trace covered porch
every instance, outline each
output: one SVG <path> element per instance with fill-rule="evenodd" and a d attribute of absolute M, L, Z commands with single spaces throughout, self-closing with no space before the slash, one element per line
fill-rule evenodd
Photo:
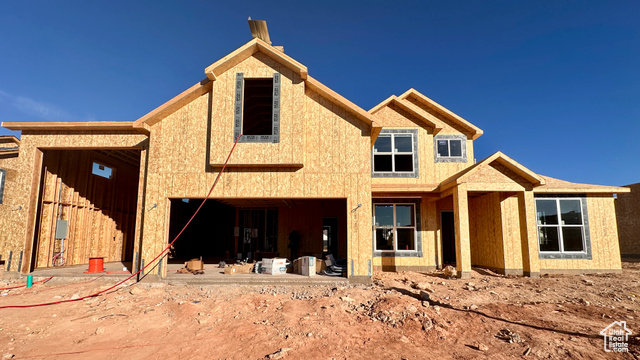
<path fill-rule="evenodd" d="M 443 182 L 440 187 L 441 193 L 440 203 L 452 203 L 451 221 L 453 230 L 448 245 L 445 216 L 443 211 L 441 219 L 441 265 L 454 259 L 459 278 L 470 278 L 472 266 L 482 267 L 507 275 L 522 275 L 537 277 L 540 273 L 533 188 L 544 184 L 544 179 L 500 152 L 490 157 Z"/>

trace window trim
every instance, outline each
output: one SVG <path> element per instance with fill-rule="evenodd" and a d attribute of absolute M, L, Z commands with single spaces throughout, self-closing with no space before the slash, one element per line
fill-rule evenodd
<path fill-rule="evenodd" d="M 421 218 L 420 213 L 421 199 L 415 198 L 378 198 L 372 200 L 372 241 L 373 257 L 423 257 L 421 233 Z M 395 205 L 413 205 L 414 209 L 414 227 L 398 227 L 401 228 L 414 228 L 414 245 L 415 250 L 376 250 L 376 236 L 375 215 L 375 205 L 394 205 L 394 232 L 397 227 L 395 220 L 396 216 L 395 209 Z M 394 249 L 397 245 L 397 234 L 394 234 Z M 389 227 L 381 227 L 385 229 Z"/>
<path fill-rule="evenodd" d="M 435 135 L 433 140 L 434 144 L 434 162 L 460 162 L 467 163 L 467 136 L 460 134 L 457 135 Z M 450 140 L 460 140 L 461 144 L 462 156 L 440 156 L 438 153 L 438 140 L 447 140 L 448 144 L 448 148 L 450 149 Z"/>
<path fill-rule="evenodd" d="M 241 143 L 280 143 L 280 113 L 281 91 L 281 73 L 273 73 L 272 120 L 272 135 L 244 135 L 237 141 Z M 234 116 L 234 134 L 233 141 L 235 142 L 242 130 L 244 103 L 244 73 L 237 73 L 235 83 Z"/>
<path fill-rule="evenodd" d="M 6 175 L 7 171 L 3 169 L 0 169 L 0 204 L 4 203 L 3 202 L 4 189 L 5 185 Z"/>
<path fill-rule="evenodd" d="M 392 145 L 391 152 L 375 152 L 375 143 L 371 150 L 371 177 L 404 177 L 419 178 L 418 140 L 418 129 L 382 129 L 379 136 L 388 135 L 392 138 Z M 412 154 L 413 171 L 409 172 L 402 172 L 390 171 L 392 172 L 375 171 L 375 155 L 391 155 L 392 159 L 392 168 L 394 168 L 395 160 L 394 155 L 406 155 L 410 153 L 406 152 L 400 152 L 396 153 L 393 144 L 396 143 L 394 139 L 395 135 L 411 135 L 412 141 Z"/>
<path fill-rule="evenodd" d="M 591 260 L 592 256 L 587 205 L 587 198 L 583 195 L 536 195 L 535 199 L 536 223 L 536 229 L 539 257 L 541 259 L 586 259 Z M 582 225 L 562 225 L 561 220 L 560 200 L 580 200 L 580 205 L 582 220 Z M 538 224 L 537 200 L 555 200 L 558 217 L 558 225 L 542 225 Z M 578 227 L 582 228 L 583 246 L 584 251 L 563 251 L 564 247 L 562 229 L 564 227 Z M 558 230 L 559 251 L 540 251 L 540 227 L 556 227 Z"/>

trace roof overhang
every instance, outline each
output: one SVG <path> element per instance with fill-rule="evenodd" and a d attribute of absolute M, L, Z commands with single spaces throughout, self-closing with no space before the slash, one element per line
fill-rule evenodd
<path fill-rule="evenodd" d="M 545 185 L 534 189 L 534 193 L 547 194 L 603 194 L 626 193 L 631 192 L 631 188 L 624 187 L 600 185 L 576 183 L 566 181 L 547 176 L 541 175 L 546 181 Z"/>
<path fill-rule="evenodd" d="M 391 107 L 395 106 L 404 111 L 417 118 L 429 127 L 433 129 L 433 133 L 436 134 L 442 130 L 442 125 L 438 119 L 432 115 L 428 113 L 406 100 L 401 99 L 394 95 L 392 95 L 368 111 L 371 115 L 375 114 L 385 107 Z"/>
<path fill-rule="evenodd" d="M 148 130 L 134 126 L 134 122 L 128 121 L 92 121 L 90 122 L 2 122 L 1 125 L 7 129 L 19 131 L 65 131 L 69 132 L 82 131 L 135 131 L 140 133 L 149 134 Z"/>
<path fill-rule="evenodd" d="M 183 106 L 211 90 L 212 82 L 207 78 L 206 78 L 184 91 L 165 103 L 145 115 L 134 122 L 134 126 L 147 128 L 157 123 Z"/>
<path fill-rule="evenodd" d="M 465 133 L 470 139 L 475 140 L 483 134 L 482 130 L 438 103 L 412 88 L 399 96 L 399 99 L 406 100 L 411 103 L 413 101 L 417 102 L 441 115 L 446 119 L 457 125 L 463 129 Z"/>

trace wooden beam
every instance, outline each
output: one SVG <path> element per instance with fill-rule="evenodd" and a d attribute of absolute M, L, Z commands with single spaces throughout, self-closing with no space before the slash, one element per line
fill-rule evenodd
<path fill-rule="evenodd" d="M 535 199 L 532 191 L 524 191 L 517 194 L 518 198 L 519 220 L 520 225 L 521 243 L 523 266 L 523 270 L 525 274 L 531 277 L 539 277 L 540 273 L 540 265 L 538 249 L 538 241 L 535 208 Z"/>
<path fill-rule="evenodd" d="M 1 126 L 11 130 L 32 131 L 113 131 L 140 131 L 140 129 L 134 127 L 134 122 L 126 121 L 92 121 L 90 122 L 2 122 Z"/>
<path fill-rule="evenodd" d="M 469 222 L 469 217 L 468 196 L 466 188 L 466 184 L 460 184 L 454 188 L 453 193 L 454 213 L 455 235 L 456 257 L 456 267 L 458 275 L 461 279 L 466 279 L 471 277 L 470 235 Z"/>

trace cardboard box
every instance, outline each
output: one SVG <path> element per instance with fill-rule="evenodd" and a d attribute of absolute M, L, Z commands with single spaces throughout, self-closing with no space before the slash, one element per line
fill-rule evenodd
<path fill-rule="evenodd" d="M 300 262 L 301 266 L 301 274 L 305 276 L 315 276 L 316 274 L 316 258 L 311 256 L 305 256 L 299 259 L 302 261 Z"/>
<path fill-rule="evenodd" d="M 185 262 L 185 267 L 190 270 L 204 270 L 204 264 L 202 260 L 196 259 L 192 259 L 192 260 Z"/>
<path fill-rule="evenodd" d="M 248 263 L 246 264 L 237 264 L 232 266 L 236 268 L 236 273 L 251 273 L 254 266 L 254 264 L 252 263 Z"/>
<path fill-rule="evenodd" d="M 231 266 L 224 268 L 224 274 L 227 275 L 231 275 L 236 274 L 236 268 L 232 266 Z"/>
<path fill-rule="evenodd" d="M 324 261 L 320 259 L 316 259 L 316 273 L 320 273 L 326 269 L 326 265 Z"/>

